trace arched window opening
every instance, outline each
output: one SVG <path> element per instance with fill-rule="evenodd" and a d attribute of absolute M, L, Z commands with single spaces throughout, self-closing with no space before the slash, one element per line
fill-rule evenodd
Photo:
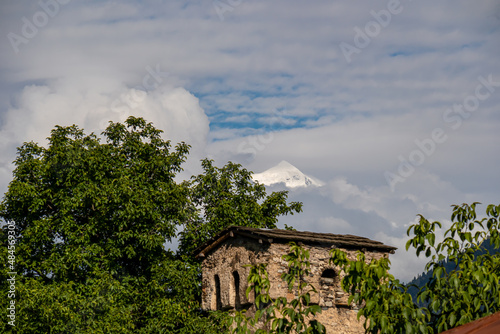
<path fill-rule="evenodd" d="M 332 278 L 332 279 L 336 278 L 337 274 L 334 269 L 330 268 L 328 268 L 324 270 L 321 276 L 323 278 Z"/>
<path fill-rule="evenodd" d="M 215 290 L 215 306 L 216 310 L 220 310 L 222 308 L 221 295 L 221 289 L 219 276 L 217 274 L 214 276 Z"/>
<path fill-rule="evenodd" d="M 337 278 L 337 274 L 335 270 L 331 268 L 326 268 L 322 273 L 320 280 L 323 284 L 330 285 L 334 284 Z"/>
<path fill-rule="evenodd" d="M 234 293 L 234 305 L 236 309 L 240 309 L 241 304 L 240 297 L 240 277 L 238 271 L 234 271 L 233 273 Z"/>

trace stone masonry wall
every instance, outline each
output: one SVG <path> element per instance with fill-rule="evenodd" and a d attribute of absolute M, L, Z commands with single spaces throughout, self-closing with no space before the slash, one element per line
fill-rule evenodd
<path fill-rule="evenodd" d="M 247 300 L 245 293 L 248 285 L 247 280 L 250 268 L 245 266 L 249 264 L 266 263 L 271 285 L 270 294 L 273 299 L 284 295 L 290 300 L 294 298 L 293 294 L 288 291 L 286 283 L 281 279 L 281 274 L 287 270 L 287 262 L 280 257 L 289 252 L 289 244 L 274 243 L 270 244 L 265 242 L 261 244 L 256 240 L 238 237 L 228 239 L 202 261 L 202 308 L 212 310 L 221 309 L 226 310 L 248 308 L 254 300 L 252 293 Z M 329 263 L 329 254 L 330 246 L 320 247 L 322 246 L 301 245 L 310 252 L 311 273 L 307 279 L 317 290 L 318 294 L 312 294 L 311 303 L 318 304 L 322 309 L 322 313 L 316 317 L 327 329 L 327 333 L 364 333 L 362 321 L 357 322 L 357 305 L 347 305 L 348 295 L 341 289 L 340 282 L 344 274 L 336 267 Z M 364 251 L 368 262 L 373 258 L 377 259 L 388 255 L 388 253 Z M 348 258 L 354 260 L 356 256 L 356 250 L 348 250 L 340 248 L 348 253 Z"/>

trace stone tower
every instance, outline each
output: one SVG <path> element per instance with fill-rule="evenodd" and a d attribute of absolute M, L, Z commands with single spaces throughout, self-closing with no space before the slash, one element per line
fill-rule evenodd
<path fill-rule="evenodd" d="M 196 250 L 196 255 L 202 262 L 202 309 L 216 310 L 247 309 L 253 305 L 254 296 L 250 294 L 248 300 L 245 294 L 248 285 L 247 280 L 250 269 L 247 264 L 266 263 L 271 285 L 270 294 L 272 298 L 286 296 L 289 300 L 295 298 L 289 292 L 280 275 L 288 269 L 287 262 L 280 257 L 289 252 L 289 242 L 295 241 L 310 252 L 311 274 L 307 279 L 319 292 L 311 296 L 311 303 L 318 304 L 322 309 L 322 313 L 315 318 L 326 327 L 328 333 L 365 333 L 361 321 L 357 321 L 357 306 L 348 304 L 348 295 L 341 289 L 340 282 L 343 274 L 340 269 L 329 263 L 329 252 L 331 248 L 338 248 L 346 252 L 349 259 L 355 259 L 357 250 L 364 252 L 367 260 L 382 258 L 394 252 L 396 248 L 362 237 L 350 235 L 342 235 L 272 229 L 262 229 L 231 226 L 220 233 Z"/>

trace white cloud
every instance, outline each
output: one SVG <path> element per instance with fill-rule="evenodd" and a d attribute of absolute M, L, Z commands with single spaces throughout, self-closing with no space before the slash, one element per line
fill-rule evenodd
<path fill-rule="evenodd" d="M 361 190 L 356 186 L 348 183 L 345 178 L 334 178 L 329 184 L 332 191 L 332 197 L 333 201 L 337 204 L 343 204 L 349 208 L 353 208 L 360 209 L 366 212 L 372 211 L 374 207 L 380 202 L 380 197 L 372 195 L 369 191 Z"/>
<path fill-rule="evenodd" d="M 199 160 L 205 156 L 205 149 L 207 137 L 209 130 L 209 122 L 196 97 L 183 88 L 174 88 L 162 87 L 146 92 L 133 89 L 128 89 L 120 85 L 110 86 L 105 89 L 94 89 L 100 85 L 97 78 L 95 84 L 81 89 L 66 80 L 58 81 L 52 84 L 39 86 L 35 85 L 26 86 L 16 100 L 16 106 L 9 109 L 3 116 L 2 126 L 0 130 L 2 163 L 5 167 L 14 159 L 13 155 L 15 148 L 27 141 L 33 141 L 45 145 L 46 139 L 55 125 L 67 126 L 76 124 L 87 133 L 93 132 L 99 135 L 110 121 L 122 122 L 129 116 L 143 117 L 156 127 L 164 131 L 164 138 L 171 140 L 173 145 L 179 142 L 184 141 L 192 145 L 190 160 L 185 167 L 192 172 L 199 170 Z M 9 181 L 2 179 L 4 185 Z"/>
<path fill-rule="evenodd" d="M 330 216 L 319 218 L 318 227 L 320 231 L 325 231 L 334 230 L 336 234 L 345 234 L 352 233 L 353 228 L 352 227 L 348 222 L 343 219 Z"/>

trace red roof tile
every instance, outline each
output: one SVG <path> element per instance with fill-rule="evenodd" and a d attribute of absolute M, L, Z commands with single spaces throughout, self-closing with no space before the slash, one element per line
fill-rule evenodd
<path fill-rule="evenodd" d="M 496 334 L 500 333 L 500 312 L 498 312 L 469 323 L 449 330 L 441 333 L 442 334 L 464 334 L 468 333 L 473 334 Z"/>

